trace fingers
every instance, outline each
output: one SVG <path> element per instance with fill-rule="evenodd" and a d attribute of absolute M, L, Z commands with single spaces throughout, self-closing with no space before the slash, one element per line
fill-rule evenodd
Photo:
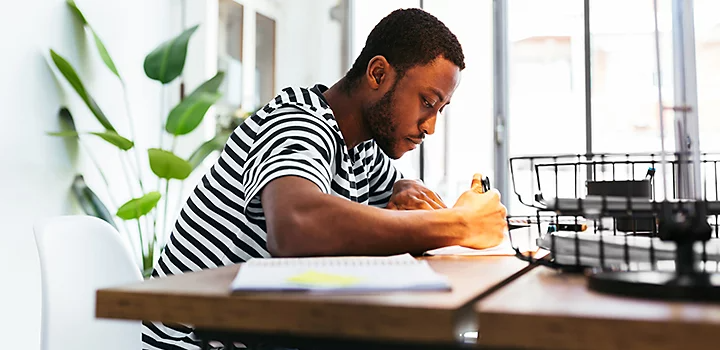
<path fill-rule="evenodd" d="M 435 192 L 428 190 L 422 192 L 425 198 L 424 199 L 435 209 L 440 209 L 447 208 L 447 207 L 437 194 Z"/>
<path fill-rule="evenodd" d="M 393 198 L 389 203 L 386 208 L 394 210 L 434 210 L 440 208 L 439 204 L 436 203 L 420 193 L 421 198 L 413 195 L 407 195 L 400 198 Z"/>
<path fill-rule="evenodd" d="M 493 197 L 493 199 L 501 200 L 501 194 L 498 189 L 492 188 L 490 191 L 486 192 L 486 194 L 492 197 Z"/>
<path fill-rule="evenodd" d="M 436 209 L 429 202 L 416 197 L 412 196 L 409 201 L 404 202 L 397 207 L 402 210 L 432 210 Z"/>
<path fill-rule="evenodd" d="M 482 183 L 483 175 L 479 173 L 473 174 L 473 178 L 471 184 L 471 189 L 476 192 L 479 193 L 484 193 Z"/>

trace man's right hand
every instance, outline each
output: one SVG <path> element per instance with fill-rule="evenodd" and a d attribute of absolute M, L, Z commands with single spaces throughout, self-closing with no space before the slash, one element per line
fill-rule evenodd
<path fill-rule="evenodd" d="M 459 198 L 453 208 L 460 212 L 466 223 L 466 230 L 461 245 L 471 248 L 482 249 L 496 246 L 502 242 L 507 231 L 507 222 L 506 220 L 507 210 L 504 205 L 500 202 L 500 193 L 495 189 L 490 190 L 489 192 L 483 193 L 480 182 L 483 176 L 476 174 L 473 180 L 471 189 L 463 193 Z"/>

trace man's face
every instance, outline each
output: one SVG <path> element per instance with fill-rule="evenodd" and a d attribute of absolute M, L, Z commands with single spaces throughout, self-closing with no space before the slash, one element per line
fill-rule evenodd
<path fill-rule="evenodd" d="M 362 110 L 362 114 L 372 137 L 381 149 L 391 158 L 398 159 L 405 153 L 417 147 L 423 140 L 426 135 L 433 134 L 437 117 L 448 103 L 459 83 L 460 77 L 460 69 L 451 62 L 440 57 L 429 64 L 408 69 L 403 77 L 393 82 L 389 90 L 379 99 Z"/>

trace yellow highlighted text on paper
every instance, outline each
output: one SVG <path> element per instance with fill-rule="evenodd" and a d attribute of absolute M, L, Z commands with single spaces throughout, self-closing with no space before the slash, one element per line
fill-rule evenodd
<path fill-rule="evenodd" d="M 308 285 L 325 286 L 349 286 L 360 282 L 360 278 L 353 276 L 333 274 L 326 273 L 310 270 L 303 273 L 288 278 L 289 282 Z"/>

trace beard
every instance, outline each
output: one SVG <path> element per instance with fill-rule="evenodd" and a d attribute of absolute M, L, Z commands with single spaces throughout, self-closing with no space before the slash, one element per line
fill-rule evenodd
<path fill-rule="evenodd" d="M 372 137 L 380 149 L 389 157 L 396 160 L 400 157 L 394 153 L 397 141 L 394 137 L 397 127 L 391 112 L 391 106 L 396 84 L 394 84 L 390 90 L 379 100 L 374 104 L 368 107 L 362 109 L 362 116 L 368 129 Z"/>

